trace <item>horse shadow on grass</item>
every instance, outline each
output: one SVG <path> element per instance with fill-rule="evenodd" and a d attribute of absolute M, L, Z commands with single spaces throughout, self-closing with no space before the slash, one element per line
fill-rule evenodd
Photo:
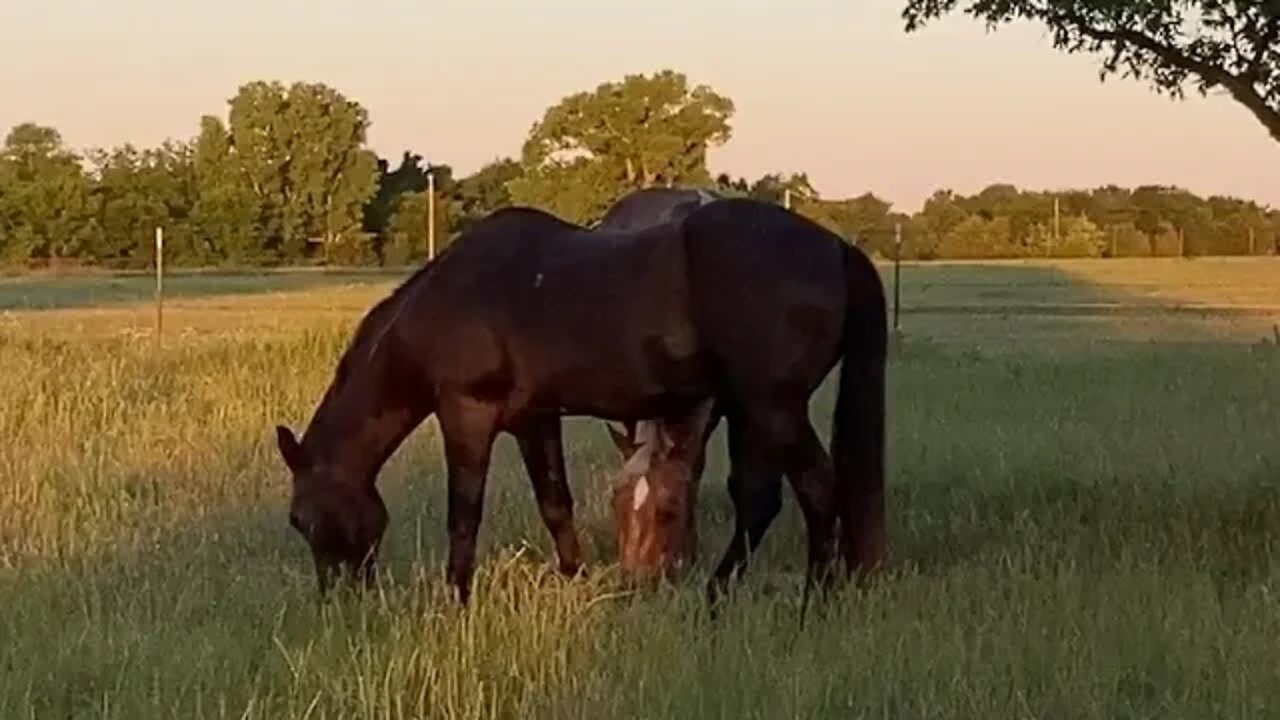
<path fill-rule="evenodd" d="M 1274 570 L 1273 552 L 1280 537 L 1280 444 L 1266 441 L 1280 433 L 1280 416 L 1265 401 L 1267 367 L 1280 370 L 1280 349 L 1262 333 L 1251 348 L 1246 334 L 1225 345 L 1213 324 L 1267 313 L 1170 307 L 1150 298 L 1129 295 L 1120 287 L 1089 284 L 1051 265 L 978 265 L 912 268 L 913 279 L 903 287 L 903 333 L 895 347 L 890 414 L 942 415 L 958 429 L 973 424 L 980 430 L 963 434 L 967 447 L 946 439 L 949 428 L 912 420 L 891 422 L 890 487 L 891 548 L 899 568 L 939 576 L 960 568 L 993 565 L 1010 560 L 1063 562 L 1100 572 L 1140 563 L 1198 568 L 1224 587 L 1253 583 Z M 1153 448 L 1116 443 L 1096 446 L 1093 453 L 1109 453 L 1104 462 L 1091 462 L 1082 446 L 1094 432 L 1121 431 L 1136 441 L 1157 442 L 1192 467 L 1189 481 Z M 1213 442 L 1230 444 L 1234 468 L 1198 458 L 1190 448 Z M 1247 425 L 1237 432 L 1196 432 L 1202 424 L 1234 420 Z M 953 454 L 945 462 L 915 466 L 929 448 Z M 1008 444 L 1032 443 L 1041 453 L 1006 452 Z M 1174 317 L 1179 325 L 1165 338 L 1161 323 Z M 1100 339 L 1116 352 L 1096 353 Z M 1078 437 L 1057 435 L 1069 424 Z M 1215 449 L 1203 446 L 1196 451 L 1213 458 Z M 1131 337 L 1135 325 L 1144 325 L 1140 338 Z M 1125 421 L 1106 413 L 1134 413 Z M 1139 409 L 1124 406 L 1126 393 Z M 1139 433 L 1125 423 L 1144 423 Z"/>
<path fill-rule="evenodd" d="M 905 333 L 962 342 L 994 344 L 1068 336 L 1088 345 L 1103 341 L 1197 342 L 1219 340 L 1231 334 L 1248 342 L 1274 336 L 1280 323 L 1280 310 L 1263 306 L 1238 306 L 1196 303 L 1192 297 L 1174 302 L 1150 294 L 1135 276 L 1133 285 L 1097 283 L 1071 271 L 1072 264 L 1002 263 L 915 264 L 902 267 L 900 322 Z M 885 268 L 885 287 L 893 293 L 893 272 Z"/>

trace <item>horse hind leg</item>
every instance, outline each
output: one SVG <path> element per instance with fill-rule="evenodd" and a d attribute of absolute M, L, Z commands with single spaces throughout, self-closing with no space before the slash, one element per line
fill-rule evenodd
<path fill-rule="evenodd" d="M 558 417 L 533 420 L 515 435 L 533 488 L 540 515 L 555 545 L 561 573 L 567 576 L 578 575 L 582 566 L 582 555 L 573 516 L 573 499 L 568 485 L 563 452 L 561 422 Z"/>
<path fill-rule="evenodd" d="M 832 461 L 813 428 L 806 418 L 797 442 L 786 452 L 786 471 L 806 523 L 808 539 L 808 559 L 805 588 L 806 601 L 812 587 L 817 586 L 824 591 L 829 589 L 834 579 L 835 561 L 837 556 L 836 513 L 836 477 Z"/>
<path fill-rule="evenodd" d="M 730 582 L 745 570 L 750 555 L 757 549 L 769 527 L 781 510 L 781 490 L 782 458 L 777 440 L 768 423 L 747 415 L 736 413 L 729 417 L 729 449 L 731 469 L 727 482 L 729 493 L 735 509 L 735 529 L 729 545 L 712 577 L 708 589 L 709 599 L 714 603 L 726 590 Z"/>

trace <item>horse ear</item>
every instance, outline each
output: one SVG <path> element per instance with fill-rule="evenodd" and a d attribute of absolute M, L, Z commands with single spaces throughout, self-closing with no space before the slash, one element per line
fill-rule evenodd
<path fill-rule="evenodd" d="M 282 425 L 276 425 L 276 431 L 278 448 L 286 464 L 292 472 L 297 473 L 304 467 L 304 453 L 293 432 L 288 428 Z"/>
<path fill-rule="evenodd" d="M 611 423 L 606 423 L 606 428 L 615 446 L 624 457 L 628 458 L 635 454 L 637 446 L 625 432 L 617 428 Z"/>

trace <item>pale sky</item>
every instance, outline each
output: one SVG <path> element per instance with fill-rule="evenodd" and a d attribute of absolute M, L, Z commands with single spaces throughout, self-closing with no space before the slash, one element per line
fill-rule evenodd
<path fill-rule="evenodd" d="M 224 0 L 204 3 L 159 0 L 0 0 L 0 128 L 28 120 L 55 126 L 74 149 L 132 143 L 143 145 L 195 135 L 200 114 L 226 115 L 226 102 L 241 83 L 255 79 L 323 81 L 364 105 L 371 114 L 370 144 L 394 162 L 406 148 L 465 173 L 498 156 L 516 155 L 531 124 L 562 96 L 631 74 L 671 67 L 735 100 L 734 139 L 711 155 L 712 170 L 754 177 L 769 171 L 807 171 L 823 197 L 845 197 L 870 190 L 908 212 L 938 187 L 971 193 L 995 181 L 1036 189 L 1156 183 L 1180 185 L 1202 194 L 1232 194 L 1280 206 L 1280 146 L 1243 107 L 1226 97 L 1190 95 L 1183 103 L 1157 96 L 1142 83 L 1116 78 L 1099 84 L 1096 57 L 1061 55 L 1038 26 L 1018 26 L 987 34 L 982 25 L 959 15 L 908 36 L 899 15 L 904 0 L 505 0 Z"/>

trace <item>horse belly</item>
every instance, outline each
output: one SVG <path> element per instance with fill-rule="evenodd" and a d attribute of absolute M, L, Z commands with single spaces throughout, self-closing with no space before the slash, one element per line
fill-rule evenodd
<path fill-rule="evenodd" d="M 556 353 L 545 359 L 540 378 L 531 378 L 530 385 L 541 389 L 534 394 L 533 409 L 567 415 L 586 415 L 615 419 L 654 417 L 672 405 L 711 393 L 708 358 L 691 326 L 669 328 L 664 332 L 646 335 L 637 342 L 625 344 L 612 344 L 606 349 L 596 344 L 597 353 L 589 349 Z"/>

